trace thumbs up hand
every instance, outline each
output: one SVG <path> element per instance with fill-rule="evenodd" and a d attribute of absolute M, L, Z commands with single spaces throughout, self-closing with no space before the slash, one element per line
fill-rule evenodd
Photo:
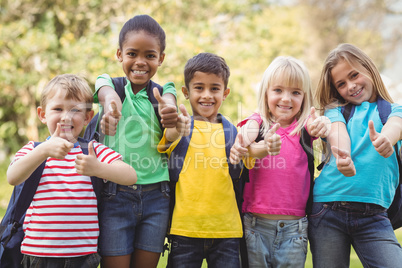
<path fill-rule="evenodd" d="M 113 99 L 110 104 L 105 111 L 104 115 L 103 115 L 100 123 L 101 125 L 101 131 L 105 134 L 110 136 L 114 136 L 116 133 L 118 123 L 122 115 L 120 111 L 118 110 L 116 102 Z"/>
<path fill-rule="evenodd" d="M 98 160 L 95 151 L 93 147 L 93 142 L 95 141 L 91 141 L 88 145 L 88 155 L 82 154 L 77 155 L 75 163 L 75 166 L 78 174 L 89 176 L 94 176 L 98 170 L 98 166 L 100 162 Z"/>
<path fill-rule="evenodd" d="M 58 159 L 64 159 L 65 157 L 70 151 L 74 146 L 75 145 L 64 138 L 61 137 L 61 127 L 60 123 L 57 123 L 56 129 L 48 141 L 45 142 L 44 145 L 47 146 L 46 152 L 48 153 L 48 157 L 50 157 Z"/>
<path fill-rule="evenodd" d="M 271 155 L 277 155 L 280 153 L 281 145 L 281 137 L 275 132 L 280 128 L 280 124 L 278 123 L 277 123 L 273 125 L 273 127 L 269 130 L 264 139 L 267 149 L 268 154 Z"/>
<path fill-rule="evenodd" d="M 239 133 L 236 138 L 236 140 L 232 147 L 230 151 L 230 155 L 229 159 L 232 165 L 233 164 L 238 164 L 241 160 L 243 157 L 247 156 L 248 152 L 248 150 L 246 147 L 243 137 L 241 133 Z"/>
<path fill-rule="evenodd" d="M 178 117 L 177 123 L 176 125 L 176 129 L 180 136 L 187 136 L 190 134 L 191 122 L 191 118 L 184 105 L 182 103 L 179 107 L 181 113 Z"/>
<path fill-rule="evenodd" d="M 318 116 L 317 117 L 316 112 L 314 107 L 311 107 L 310 117 L 308 121 L 307 122 L 307 129 L 310 135 L 314 137 L 319 137 L 323 138 L 327 137 L 331 129 L 331 122 L 328 117 L 324 116 Z"/>
<path fill-rule="evenodd" d="M 369 122 L 369 135 L 373 145 L 378 153 L 385 158 L 389 157 L 393 154 L 394 150 L 392 145 L 389 139 L 384 135 L 376 131 L 374 125 L 374 123 L 371 119 Z"/>
<path fill-rule="evenodd" d="M 166 101 L 160 94 L 158 88 L 154 87 L 156 88 L 153 88 L 153 92 L 155 97 L 158 102 L 158 109 L 161 119 L 162 126 L 166 128 L 172 128 L 176 127 L 177 122 L 178 118 L 178 113 L 175 104 L 174 104 L 170 101 Z M 167 95 L 171 95 L 169 94 L 165 94 L 164 96 Z"/>
<path fill-rule="evenodd" d="M 349 177 L 356 175 L 356 170 L 353 161 L 352 161 L 350 153 L 335 146 L 332 146 L 331 149 L 333 154 L 336 159 L 337 168 L 344 176 Z"/>

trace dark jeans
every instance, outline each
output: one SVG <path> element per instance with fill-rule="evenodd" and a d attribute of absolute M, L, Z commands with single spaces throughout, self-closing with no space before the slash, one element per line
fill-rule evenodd
<path fill-rule="evenodd" d="M 218 239 L 192 238 L 174 235 L 172 238 L 171 252 L 169 256 L 171 267 L 178 268 L 198 268 L 202 266 L 203 259 L 205 258 L 210 268 L 220 268 L 225 267 L 236 268 L 240 268 L 240 253 L 239 249 L 240 247 L 240 238 L 226 238 Z"/>
<path fill-rule="evenodd" d="M 60 258 L 58 257 L 54 258 L 46 257 L 39 257 L 27 255 L 23 255 L 22 266 L 24 268 L 30 268 L 28 267 L 37 268 L 97 268 L 100 262 L 101 256 L 97 253 L 92 254 L 79 257 Z"/>

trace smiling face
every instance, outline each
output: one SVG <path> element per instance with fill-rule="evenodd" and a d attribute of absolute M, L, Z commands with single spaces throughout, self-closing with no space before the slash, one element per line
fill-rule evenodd
<path fill-rule="evenodd" d="M 87 109 L 88 105 L 86 103 L 71 99 L 66 99 L 66 93 L 62 90 L 57 90 L 53 96 L 48 97 L 45 107 L 38 107 L 38 115 L 42 123 L 46 124 L 52 136 L 56 130 L 58 122 L 60 125 L 60 137 L 65 139 L 73 143 L 75 143 L 84 126 L 88 124 L 93 115 L 93 111 L 88 111 Z"/>
<path fill-rule="evenodd" d="M 224 80 L 219 76 L 211 73 L 207 73 L 196 71 L 192 79 L 189 84 L 189 90 L 185 87 L 182 88 L 183 93 L 186 98 L 190 100 L 191 108 L 192 106 L 193 115 L 195 120 L 208 121 L 212 123 L 217 123 L 217 115 L 220 107 L 222 103 L 226 98 L 230 92 L 229 88 L 225 89 Z"/>
<path fill-rule="evenodd" d="M 303 101 L 304 96 L 304 92 L 299 88 L 294 87 L 284 86 L 279 83 L 274 83 L 273 85 L 268 87 L 267 92 L 268 107 L 271 114 L 273 118 L 276 123 L 280 123 L 281 127 L 287 127 L 295 120 L 297 115 L 301 109 Z"/>
<path fill-rule="evenodd" d="M 126 34 L 126 38 L 123 43 L 122 48 L 117 50 L 117 58 L 122 64 L 123 70 L 127 77 L 131 82 L 134 93 L 138 92 L 146 86 L 149 81 L 155 74 L 158 68 L 163 62 L 165 54 L 161 52 L 158 38 L 143 31 L 133 31 Z"/>
<path fill-rule="evenodd" d="M 365 101 L 374 102 L 376 99 L 376 94 L 373 89 L 373 85 L 372 81 L 368 78 L 368 74 L 358 70 L 350 65 L 347 61 L 341 60 L 338 64 L 334 66 L 331 72 L 332 83 L 344 100 L 353 104 L 358 105 Z M 357 67 L 361 70 L 364 70 L 363 66 L 357 63 Z"/>

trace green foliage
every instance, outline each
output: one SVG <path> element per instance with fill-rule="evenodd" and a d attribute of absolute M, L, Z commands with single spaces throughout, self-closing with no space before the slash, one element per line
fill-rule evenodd
<path fill-rule="evenodd" d="M 39 104 L 39 95 L 46 83 L 58 73 L 75 73 L 85 77 L 92 87 L 98 75 L 108 73 L 115 77 L 124 75 L 115 55 L 118 44 L 118 33 L 126 20 L 137 14 L 149 14 L 159 22 L 167 34 L 167 45 L 165 61 L 153 79 L 162 84 L 168 81 L 175 82 L 178 93 L 178 103 L 184 103 L 190 109 L 181 92 L 183 81 L 183 69 L 187 60 L 200 52 L 213 52 L 225 58 L 231 69 L 229 84 L 231 92 L 220 111 L 236 123 L 256 109 L 256 87 L 269 63 L 278 55 L 290 55 L 304 60 L 309 68 L 314 81 L 317 79 L 321 63 L 327 52 L 341 42 L 353 42 L 368 49 L 381 66 L 382 38 L 376 28 L 368 28 L 364 22 L 371 22 L 373 16 L 356 16 L 351 10 L 357 6 L 372 15 L 368 10 L 383 14 L 388 6 L 375 3 L 383 1 L 369 1 L 365 4 L 352 3 L 348 1 L 328 1 L 306 0 L 293 1 L 295 5 L 282 5 L 281 1 L 255 0 L 251 1 L 237 0 L 233 1 L 187 0 L 136 1 L 118 0 L 114 1 L 96 0 L 17 0 L 0 2 L 0 115 L 0 147 L 8 153 L 14 153 L 28 140 L 38 140 L 46 138 L 47 130 L 37 119 L 36 108 Z"/>

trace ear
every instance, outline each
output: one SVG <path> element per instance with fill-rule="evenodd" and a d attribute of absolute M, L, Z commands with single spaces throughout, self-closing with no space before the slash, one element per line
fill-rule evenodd
<path fill-rule="evenodd" d="M 224 91 L 223 100 L 224 101 L 229 94 L 230 92 L 230 88 L 228 88 Z"/>
<path fill-rule="evenodd" d="M 159 66 L 161 66 L 165 58 L 165 53 L 161 53 L 159 60 Z"/>
<path fill-rule="evenodd" d="M 87 111 L 85 116 L 84 125 L 86 126 L 91 120 L 93 118 L 94 112 L 92 109 L 91 111 Z"/>
<path fill-rule="evenodd" d="M 116 56 L 119 62 L 122 62 L 123 60 L 122 53 L 119 47 L 116 52 Z"/>
<path fill-rule="evenodd" d="M 184 86 L 182 88 L 183 95 L 184 95 L 186 99 L 189 99 L 189 93 L 188 89 Z"/>
<path fill-rule="evenodd" d="M 46 124 L 47 122 L 46 118 L 45 109 L 44 109 L 40 106 L 38 106 L 37 109 L 37 113 L 40 120 L 43 124 Z"/>

